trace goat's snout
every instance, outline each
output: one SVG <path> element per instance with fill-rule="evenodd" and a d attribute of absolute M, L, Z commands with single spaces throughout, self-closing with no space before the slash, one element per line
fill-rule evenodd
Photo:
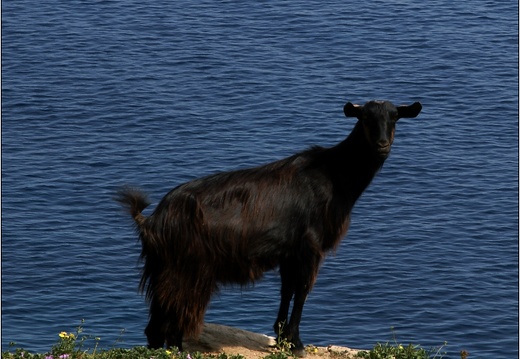
<path fill-rule="evenodd" d="M 391 144 L 389 140 L 385 138 L 386 139 L 381 139 L 377 141 L 376 146 L 379 151 L 381 150 L 388 149 L 389 151 Z"/>
<path fill-rule="evenodd" d="M 386 139 L 382 140 L 377 141 L 375 148 L 376 153 L 380 156 L 385 158 L 389 155 L 391 148 L 391 142 Z"/>
<path fill-rule="evenodd" d="M 376 151 L 380 153 L 389 152 L 393 141 L 393 129 L 388 128 L 384 127 L 386 128 L 380 128 L 379 131 L 376 131 L 375 138 L 372 139 L 372 145 L 375 149 Z"/>

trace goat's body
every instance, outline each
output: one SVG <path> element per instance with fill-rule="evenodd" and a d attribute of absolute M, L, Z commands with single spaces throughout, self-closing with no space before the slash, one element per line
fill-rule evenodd
<path fill-rule="evenodd" d="M 353 205 L 381 167 L 385 159 L 373 153 L 364 137 L 362 126 L 358 123 L 350 135 L 341 143 L 328 149 L 316 147 L 279 161 L 255 168 L 217 174 L 194 180 L 179 186 L 168 193 L 158 205 L 152 215 L 146 218 L 140 213 L 146 204 L 142 195 L 134 191 L 122 191 L 118 200 L 128 206 L 138 225 L 142 246 L 144 265 L 141 288 L 145 288 L 151 304 L 149 325 L 146 330 L 149 343 L 154 348 L 164 344 L 182 347 L 182 337 L 197 335 L 201 328 L 205 311 L 211 296 L 218 288 L 219 284 L 236 283 L 243 285 L 260 279 L 265 271 L 279 268 L 282 281 L 282 299 L 275 327 L 286 324 L 283 329 L 286 337 L 302 350 L 298 327 L 305 298 L 313 285 L 325 252 L 335 248 L 347 231 Z M 291 318 L 287 321 L 290 302 L 294 296 L 294 306 Z"/>

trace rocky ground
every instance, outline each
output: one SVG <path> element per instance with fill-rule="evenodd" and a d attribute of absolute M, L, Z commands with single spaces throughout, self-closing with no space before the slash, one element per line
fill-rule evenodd
<path fill-rule="evenodd" d="M 215 324 L 206 323 L 200 336 L 197 340 L 191 339 L 185 342 L 184 349 L 190 351 L 198 351 L 204 353 L 225 353 L 229 355 L 240 354 L 249 359 L 261 359 L 275 351 L 275 338 L 231 327 Z M 354 356 L 359 350 L 331 345 L 327 347 L 318 347 L 307 350 L 306 359 L 326 359 L 330 358 L 339 359 L 347 359 L 354 358 Z"/>

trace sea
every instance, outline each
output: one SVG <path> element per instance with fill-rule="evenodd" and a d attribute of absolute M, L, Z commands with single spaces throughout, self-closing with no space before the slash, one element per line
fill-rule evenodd
<path fill-rule="evenodd" d="M 336 251 L 328 254 L 305 305 L 300 329 L 304 344 L 372 349 L 377 343 L 412 344 L 446 353 L 445 358 L 460 358 L 460 350 L 469 352 L 468 358 L 518 358 L 518 242 L 518 135 L 518 1 L 467 0 L 259 1 L 25 0 L 3 0 L 2 4 L 1 231 L 1 351 L 20 348 L 44 354 L 58 341 L 60 331 L 75 332 L 80 325 L 85 348 L 94 346 L 96 336 L 101 348 L 146 346 L 147 302 L 138 291 L 140 246 L 130 217 L 112 199 L 119 186 L 134 185 L 149 194 L 152 204 L 144 213 L 149 215 L 164 195 L 173 187 L 200 176 L 268 163 L 317 145 L 327 147 L 339 143 L 349 134 L 357 120 L 343 117 L 342 107 L 347 102 L 362 104 L 374 98 L 404 105 L 420 101 L 424 108 L 417 118 L 399 120 L 392 152 L 382 169 L 354 207 L 350 230 Z M 273 336 L 281 283 L 275 270 L 251 286 L 225 286 L 213 297 L 205 318 L 207 322 L 223 324 Z"/>

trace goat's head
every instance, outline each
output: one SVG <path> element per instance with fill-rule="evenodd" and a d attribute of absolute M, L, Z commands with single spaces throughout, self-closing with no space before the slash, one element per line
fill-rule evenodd
<path fill-rule="evenodd" d="M 385 159 L 388 157 L 394 138 L 395 125 L 398 119 L 403 118 L 414 118 L 420 113 L 422 106 L 418 101 L 409 106 L 404 105 L 400 106 L 395 106 L 391 103 L 387 101 L 371 101 L 363 105 L 355 105 L 349 102 L 344 107 L 344 114 L 348 117 L 356 117 L 362 126 L 367 141 L 378 157 Z"/>

